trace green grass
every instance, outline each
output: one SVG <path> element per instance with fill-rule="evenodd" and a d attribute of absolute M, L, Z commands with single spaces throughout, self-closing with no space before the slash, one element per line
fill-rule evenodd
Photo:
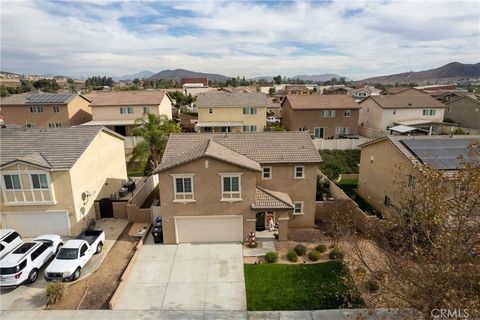
<path fill-rule="evenodd" d="M 144 176 L 144 171 L 137 163 L 133 163 L 129 164 L 127 161 L 127 176 L 132 177 L 139 177 Z"/>
<path fill-rule="evenodd" d="M 351 150 L 318 150 L 323 160 L 319 167 L 321 171 L 325 174 L 332 180 L 337 178 L 339 174 L 359 174 L 359 169 L 358 165 L 360 161 L 360 150 L 355 149 Z"/>
<path fill-rule="evenodd" d="M 357 185 L 358 183 L 358 179 L 354 178 L 356 179 L 343 179 L 338 182 L 337 185 Z"/>
<path fill-rule="evenodd" d="M 342 179 L 342 180 L 336 183 L 338 187 L 342 189 L 348 197 L 351 197 L 355 194 L 358 187 L 358 179 Z"/>
<path fill-rule="evenodd" d="M 329 309 L 356 307 L 363 307 L 363 301 L 359 296 L 348 270 L 341 261 L 332 261 L 324 263 L 291 265 L 277 264 L 244 265 L 247 300 L 247 307 L 248 311 L 275 310 L 306 310 Z"/>

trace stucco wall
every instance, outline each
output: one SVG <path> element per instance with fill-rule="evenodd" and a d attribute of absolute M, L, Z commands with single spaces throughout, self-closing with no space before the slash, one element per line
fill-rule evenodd
<path fill-rule="evenodd" d="M 120 114 L 120 107 L 128 107 L 126 106 L 92 106 L 92 116 L 94 121 L 115 120 L 135 120 L 143 117 L 144 111 L 144 107 L 149 107 L 151 113 L 158 115 L 160 109 L 159 105 L 146 105 L 139 106 L 128 106 L 133 108 L 133 114 Z"/>
<path fill-rule="evenodd" d="M 452 119 L 463 127 L 469 128 L 480 129 L 480 102 L 476 102 L 468 97 L 465 97 L 460 99 L 452 101 L 446 105 L 449 107 L 445 112 L 444 117 Z"/>
<path fill-rule="evenodd" d="M 266 107 L 260 107 L 256 108 L 257 113 L 253 115 L 243 115 L 243 107 L 216 107 L 212 108 L 214 113 L 209 113 L 209 107 L 202 107 L 198 109 L 198 122 L 217 122 L 236 121 L 240 121 L 244 123 L 244 125 L 256 125 L 258 132 L 264 131 L 264 128 L 266 124 Z"/>
<path fill-rule="evenodd" d="M 69 116 L 68 126 L 76 125 L 88 122 L 92 120 L 92 113 L 91 108 L 89 105 L 90 103 L 81 97 L 77 95 L 68 105 L 68 118 Z"/>

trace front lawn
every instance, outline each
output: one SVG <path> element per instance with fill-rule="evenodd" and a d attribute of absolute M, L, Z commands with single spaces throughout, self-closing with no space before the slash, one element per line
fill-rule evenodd
<path fill-rule="evenodd" d="M 306 310 L 329 309 L 363 307 L 363 301 L 359 296 L 348 270 L 342 262 L 336 261 L 314 264 L 300 264 L 296 265 L 276 264 L 246 265 L 244 267 L 247 298 L 247 307 L 248 311 L 275 310 Z"/>

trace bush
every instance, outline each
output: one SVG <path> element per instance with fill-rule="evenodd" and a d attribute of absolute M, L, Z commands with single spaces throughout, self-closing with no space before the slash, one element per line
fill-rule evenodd
<path fill-rule="evenodd" d="M 55 281 L 56 282 L 49 282 L 46 289 L 47 303 L 47 305 L 52 305 L 62 300 L 65 286 L 64 283 Z"/>
<path fill-rule="evenodd" d="M 296 251 L 294 250 L 296 249 L 290 249 L 287 254 L 287 257 L 289 261 L 293 262 L 297 262 L 298 260 L 298 256 Z"/>
<path fill-rule="evenodd" d="M 319 245 L 314 249 L 317 251 L 321 253 L 325 252 L 327 249 L 327 247 L 325 245 L 321 244 Z"/>
<path fill-rule="evenodd" d="M 296 245 L 294 249 L 298 256 L 303 256 L 305 255 L 307 251 L 306 247 L 300 244 L 299 244 L 297 245 Z"/>
<path fill-rule="evenodd" d="M 370 279 L 365 282 L 365 287 L 369 292 L 373 293 L 378 291 L 380 287 L 379 283 L 375 280 L 374 279 Z"/>
<path fill-rule="evenodd" d="M 269 263 L 275 263 L 278 259 L 278 254 L 275 252 L 274 251 L 266 253 L 265 258 L 265 260 Z"/>
<path fill-rule="evenodd" d="M 313 250 L 309 252 L 308 256 L 311 261 L 318 261 L 320 258 L 321 254 L 320 252 L 316 250 Z"/>
<path fill-rule="evenodd" d="M 338 247 L 334 247 L 332 251 L 330 252 L 329 257 L 330 259 L 335 260 L 340 260 L 344 258 L 344 253 L 343 249 L 342 249 Z"/>

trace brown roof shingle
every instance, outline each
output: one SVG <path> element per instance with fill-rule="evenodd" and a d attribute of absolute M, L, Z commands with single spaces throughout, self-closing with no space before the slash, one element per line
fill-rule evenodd
<path fill-rule="evenodd" d="M 289 195 L 285 193 L 270 190 L 257 186 L 255 193 L 255 202 L 252 206 L 252 209 L 293 209 L 294 207 L 293 203 Z"/>
<path fill-rule="evenodd" d="M 359 109 L 360 107 L 353 97 L 347 95 L 339 94 L 333 94 L 331 95 L 288 95 L 284 101 L 288 100 L 293 108 L 291 109 L 305 110 L 328 109 Z"/>
<path fill-rule="evenodd" d="M 166 91 L 154 90 L 139 90 L 135 91 L 119 91 L 97 92 L 89 94 L 85 97 L 92 101 L 90 105 L 93 107 L 102 106 L 115 106 L 152 105 L 159 105 L 162 101 L 166 95 Z"/>
<path fill-rule="evenodd" d="M 424 93 L 418 94 L 414 94 L 410 95 L 405 92 L 396 94 L 388 95 L 371 96 L 364 100 L 359 103 L 361 104 L 369 99 L 371 99 L 378 104 L 381 108 L 388 109 L 413 108 L 446 108 L 446 106 L 439 101 L 432 97 L 428 94 Z"/>
<path fill-rule="evenodd" d="M 197 96 L 197 108 L 206 107 L 267 107 L 267 98 L 265 94 L 261 93 L 228 93 L 218 93 L 214 94 L 202 93 Z"/>

